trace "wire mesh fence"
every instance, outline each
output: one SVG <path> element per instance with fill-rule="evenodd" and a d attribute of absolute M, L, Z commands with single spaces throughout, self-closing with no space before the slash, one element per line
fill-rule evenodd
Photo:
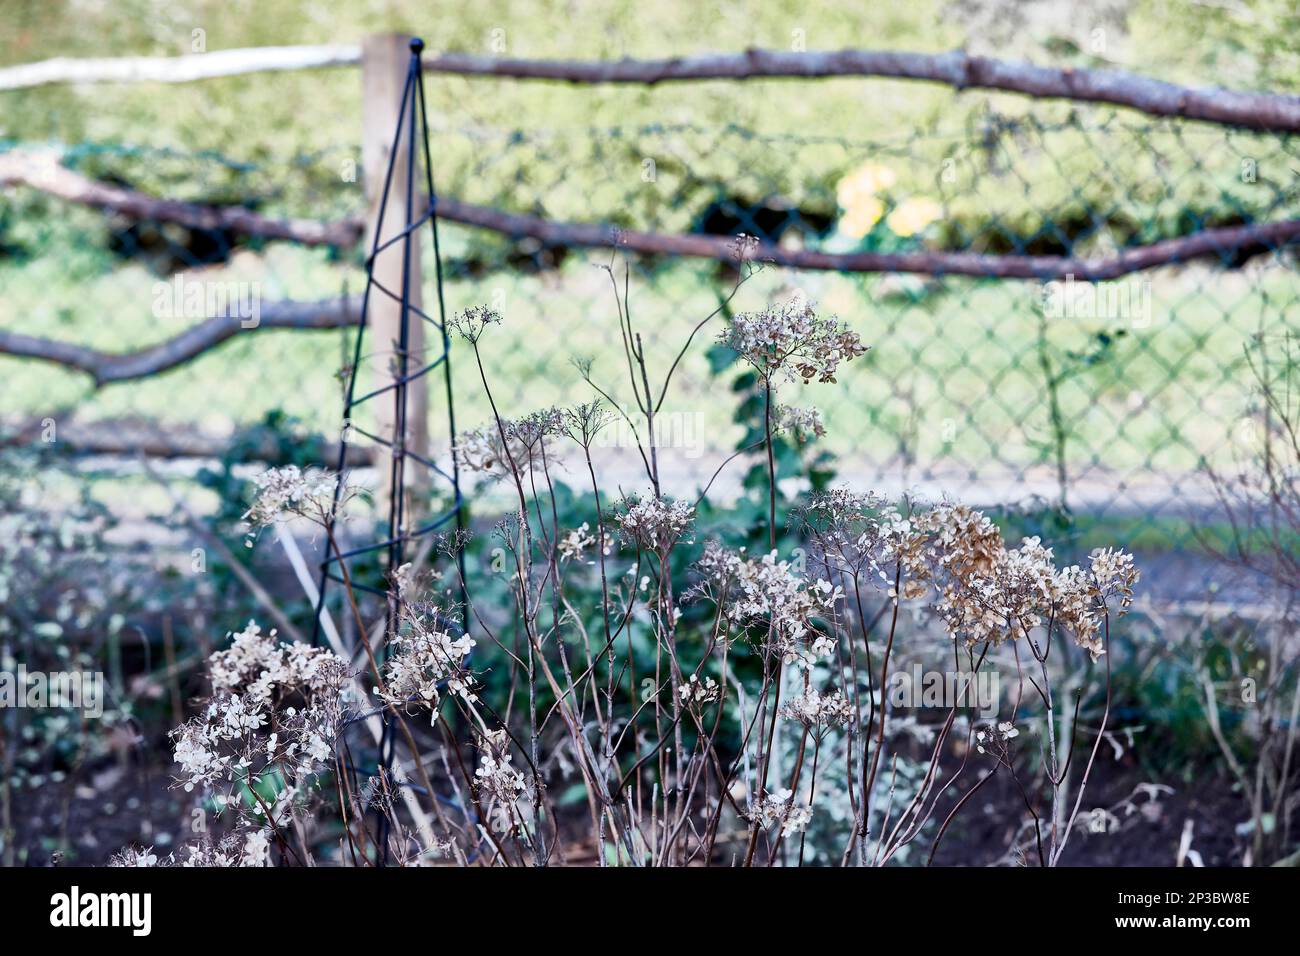
<path fill-rule="evenodd" d="M 850 323 L 873 349 L 833 386 L 788 401 L 819 406 L 838 474 L 856 485 L 954 495 L 984 507 L 1040 501 L 1073 511 L 1083 546 L 1101 541 L 1165 555 L 1185 597 L 1197 590 L 1196 531 L 1220 520 L 1204 466 L 1227 467 L 1257 448 L 1263 415 L 1242 351 L 1253 338 L 1297 331 L 1300 321 L 1292 252 L 1262 241 L 1104 282 L 762 268 L 727 307 L 745 312 L 797 294 Z M 1108 109 L 1038 105 L 1013 115 L 987 110 L 960 128 L 889 132 L 861 139 L 688 124 L 501 130 L 443 120 L 431 130 L 440 189 L 460 199 L 552 220 L 591 222 L 658 233 L 747 234 L 786 248 L 897 252 L 921 250 L 1093 259 L 1207 230 L 1297 217 L 1295 137 L 1144 118 Z M 0 278 L 11 330 L 119 353 L 148 347 L 204 317 L 214 287 L 236 303 L 330 300 L 364 284 L 361 254 L 123 217 L 17 189 L 6 198 Z M 483 350 L 495 389 L 511 412 L 588 399 L 590 391 L 570 362 L 586 358 L 617 399 L 622 351 L 607 265 L 630 267 L 630 302 L 653 364 L 667 365 L 697 322 L 719 306 L 735 283 L 734 265 L 710 260 L 568 246 L 446 223 L 443 243 L 449 310 L 488 302 L 506 317 Z M 96 388 L 83 372 L 29 359 L 0 357 L 0 407 L 11 422 L 74 417 L 81 424 L 138 419 L 181 433 L 229 434 L 280 412 L 325 435 L 337 428 L 351 329 L 244 334 L 157 376 Z M 247 161 L 116 144 L 80 144 L 63 150 L 63 164 L 94 178 L 171 198 L 323 220 L 362 215 L 360 151 L 343 146 L 308 156 Z M 719 362 L 706 333 L 681 366 L 660 439 L 668 485 L 685 495 L 704 483 L 742 435 L 727 392 L 737 372 Z M 473 366 L 454 365 L 459 419 L 474 426 L 490 414 Z M 610 458 L 634 482 L 635 450 L 622 446 Z M 738 490 L 724 478 L 714 493 Z"/>

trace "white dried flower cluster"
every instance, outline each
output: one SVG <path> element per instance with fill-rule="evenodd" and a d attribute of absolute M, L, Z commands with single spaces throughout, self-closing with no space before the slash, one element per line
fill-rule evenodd
<path fill-rule="evenodd" d="M 321 469 L 300 469 L 296 464 L 270 469 L 253 479 L 256 491 L 253 503 L 242 517 L 254 528 L 266 527 L 293 516 L 303 517 L 322 524 L 334 511 L 334 493 L 337 486 L 337 475 Z M 340 508 L 345 503 L 341 495 Z"/>
<path fill-rule="evenodd" d="M 443 578 L 443 573 L 433 568 L 425 568 L 418 570 L 410 561 L 399 566 L 391 575 L 392 584 L 402 601 L 418 603 L 418 595 L 436 587 Z"/>
<path fill-rule="evenodd" d="M 858 492 L 845 487 L 838 487 L 813 494 L 806 505 L 798 509 L 798 514 L 818 530 L 829 531 L 842 531 L 891 507 L 889 499 L 884 495 L 876 491 Z"/>
<path fill-rule="evenodd" d="M 558 542 L 557 549 L 562 559 L 577 561 L 583 560 L 587 548 L 591 547 L 595 542 L 595 537 L 590 532 L 589 523 L 583 522 L 578 528 L 569 530 Z"/>
<path fill-rule="evenodd" d="M 521 448 L 508 456 L 502 443 L 500 430 L 494 423 L 468 430 L 460 434 L 453 443 L 452 451 L 460 468 L 473 472 L 497 475 L 509 474 L 509 460 L 526 460 Z"/>
<path fill-rule="evenodd" d="M 689 528 L 694 518 L 695 510 L 693 506 L 682 502 L 675 502 L 663 497 L 646 497 L 639 499 L 627 499 L 620 510 L 616 513 L 615 520 L 625 540 L 645 549 L 661 554 L 666 553 L 679 541 Z"/>
<path fill-rule="evenodd" d="M 272 831 L 268 828 L 240 828 L 216 840 L 205 838 L 185 846 L 165 857 L 159 857 L 153 847 L 124 849 L 110 859 L 109 867 L 163 867 L 208 868 L 266 867 L 271 865 L 271 841 Z"/>
<path fill-rule="evenodd" d="M 781 789 L 770 793 L 751 810 L 751 819 L 757 820 L 762 827 L 780 826 L 782 835 L 786 836 L 803 831 L 811 821 L 812 815 L 811 808 L 801 803 L 796 804 L 793 793 L 787 789 Z"/>
<path fill-rule="evenodd" d="M 814 689 L 809 690 L 783 706 L 780 712 L 781 716 L 787 719 L 798 721 L 811 731 L 829 729 L 847 724 L 853 717 L 853 707 L 841 692 L 835 691 L 823 695 Z"/>
<path fill-rule="evenodd" d="M 1117 616 L 1127 612 L 1133 601 L 1133 588 L 1140 578 L 1140 573 L 1136 568 L 1131 554 L 1113 549 L 1097 549 L 1090 556 L 1090 570 L 1097 599 L 1104 602 L 1109 609 L 1113 603 Z"/>
<path fill-rule="evenodd" d="M 697 675 L 693 674 L 678 689 L 679 698 L 684 705 L 691 706 L 702 706 L 719 701 L 723 695 L 723 688 L 711 677 L 707 677 L 701 682 Z"/>
<path fill-rule="evenodd" d="M 782 305 L 772 306 L 760 312 L 737 314 L 720 337 L 720 342 L 734 350 L 768 378 L 780 373 L 789 381 L 834 383 L 839 363 L 852 360 L 866 351 L 857 334 L 835 320 L 819 318 L 810 304 L 798 297 Z"/>
<path fill-rule="evenodd" d="M 258 702 L 269 701 L 274 691 L 302 688 L 310 692 L 321 692 L 333 686 L 338 676 L 331 669 L 343 663 L 341 659 L 323 649 L 295 643 L 277 642 L 274 628 L 269 634 L 263 634 L 259 625 L 251 619 L 244 630 L 232 635 L 230 647 L 212 654 L 208 661 L 209 675 L 215 691 L 237 693 L 245 690 Z"/>
<path fill-rule="evenodd" d="M 504 730 L 493 730 L 480 735 L 479 764 L 474 773 L 475 781 L 481 795 L 494 799 L 506 806 L 512 806 L 524 792 L 526 784 L 523 774 L 512 766 L 509 750 L 509 739 Z"/>
<path fill-rule="evenodd" d="M 455 439 L 452 450 L 460 467 L 469 471 L 499 477 L 510 475 L 514 470 L 526 472 L 542 468 L 545 463 L 545 438 L 564 432 L 564 412 L 555 408 L 548 408 L 531 414 L 521 419 L 494 421 L 464 432 Z"/>
<path fill-rule="evenodd" d="M 804 408 L 782 405 L 777 410 L 775 432 L 791 434 L 800 441 L 809 441 L 822 437 L 827 433 L 819 410 L 812 407 Z"/>
<path fill-rule="evenodd" d="M 915 535 L 911 522 L 884 496 L 874 492 L 856 492 L 841 487 L 814 494 L 807 504 L 794 510 L 794 520 L 811 544 L 813 553 L 824 563 L 849 574 L 863 574 L 880 587 L 892 590 L 897 565 L 915 549 Z M 911 596 L 904 585 L 905 596 Z"/>
<path fill-rule="evenodd" d="M 995 725 L 991 725 L 988 730 L 981 730 L 976 733 L 977 751 L 981 754 L 987 753 L 989 748 L 1000 754 L 1005 754 L 1010 741 L 1019 736 L 1020 731 L 1016 728 L 1012 722 L 1000 722 Z"/>
<path fill-rule="evenodd" d="M 778 561 L 775 550 L 756 560 L 726 549 L 716 541 L 709 541 L 696 567 L 704 579 L 699 591 L 719 605 L 728 624 L 763 636 L 767 650 L 780 655 L 785 663 L 807 668 L 836 650 L 835 640 L 814 625 L 813 617 L 833 617 L 844 595 L 842 588 L 824 579 L 810 581 L 795 571 L 789 561 Z"/>
<path fill-rule="evenodd" d="M 182 771 L 180 781 L 186 791 L 223 782 L 251 781 L 268 769 L 276 769 L 288 780 L 312 775 L 327 765 L 344 718 L 344 693 L 350 681 L 348 662 L 323 649 L 276 642 L 274 631 L 264 635 L 256 623 L 251 621 L 246 629 L 235 636 L 231 647 L 209 658 L 209 673 L 215 691 L 201 714 L 173 731 L 174 756 Z M 293 787 L 287 785 L 280 795 L 291 794 Z"/>
<path fill-rule="evenodd" d="M 122 850 L 112 856 L 107 864 L 111 867 L 123 868 L 152 867 L 159 865 L 159 858 L 151 845 L 150 847 L 129 847 Z"/>
<path fill-rule="evenodd" d="M 444 688 L 470 704 L 478 700 L 471 688 L 471 677 L 466 661 L 476 643 L 466 634 L 455 638 L 441 623 L 442 616 L 436 607 L 412 603 L 402 607 L 402 628 L 390 643 L 391 654 L 384 665 L 385 689 L 375 691 L 382 700 L 399 707 L 426 706 L 436 712 Z"/>

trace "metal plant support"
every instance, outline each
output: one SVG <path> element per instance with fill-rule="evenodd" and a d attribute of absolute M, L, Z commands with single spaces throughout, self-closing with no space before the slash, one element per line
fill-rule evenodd
<path fill-rule="evenodd" d="M 365 264 L 367 276 L 346 390 L 331 523 L 336 520 L 345 482 L 348 440 L 356 435 L 366 437 L 392 453 L 387 476 L 387 522 L 382 540 L 345 546 L 331 533 L 321 565 L 312 643 L 319 642 L 322 618 L 332 585 L 344 585 L 385 598 L 385 636 L 391 639 L 401 622 L 402 598 L 392 576 L 415 551 L 420 541 L 450 526 L 464 529 L 463 501 L 457 463 L 451 454 L 449 470 L 408 446 L 409 383 L 440 371 L 445 387 L 445 410 L 449 436 L 455 436 L 455 425 L 449 341 L 436 210 L 437 199 L 431 167 L 421 57 L 423 42 L 417 38 L 410 40 L 410 56 L 373 239 Z M 392 379 L 358 396 L 357 381 L 371 316 L 371 301 L 378 294 L 400 305 L 400 333 L 396 346 Z M 430 315 L 413 302 L 418 295 L 411 273 L 412 247 L 426 224 L 432 236 L 438 315 Z M 402 229 L 382 242 L 386 209 L 403 141 L 406 145 L 404 215 Z M 374 434 L 356 425 L 356 412 L 368 403 L 393 402 L 391 435 Z M 375 277 L 375 261 L 382 252 L 400 243 L 403 256 L 401 289 L 389 289 Z M 360 582 L 353 566 L 382 556 L 386 582 L 381 588 Z M 451 495 L 448 509 L 427 515 L 411 505 L 413 488 L 430 501 L 447 500 L 436 492 L 440 484 Z M 409 346 L 413 323 L 426 322 L 434 331 L 424 355 L 412 355 Z M 393 716 L 385 709 L 379 768 L 389 768 L 393 757 Z M 416 196 L 417 153 L 423 156 L 423 200 Z M 417 481 L 416 469 L 425 469 L 429 482 Z M 383 474 L 383 457 L 377 458 L 377 469 Z"/>

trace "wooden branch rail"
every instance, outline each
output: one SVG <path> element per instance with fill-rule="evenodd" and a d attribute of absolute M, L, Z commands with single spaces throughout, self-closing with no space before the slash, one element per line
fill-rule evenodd
<path fill-rule="evenodd" d="M 1187 236 L 1130 248 L 1110 256 L 1087 259 L 1058 256 L 1001 255 L 933 250 L 899 253 L 831 253 L 805 249 L 790 249 L 771 243 L 758 243 L 752 258 L 783 267 L 820 271 L 913 273 L 938 276 L 953 275 L 976 277 L 1052 280 L 1072 276 L 1079 281 L 1105 281 L 1139 271 L 1213 255 L 1228 256 L 1240 249 L 1260 246 L 1278 248 L 1300 240 L 1300 219 L 1271 223 L 1210 229 Z M 635 252 L 723 260 L 734 258 L 735 240 L 730 237 L 695 234 L 663 234 L 626 230 L 601 225 L 556 222 L 441 198 L 438 205 L 438 217 L 514 236 L 534 238 L 548 245 L 617 248 Z"/>
<path fill-rule="evenodd" d="M 132 352 L 107 353 L 73 343 L 0 330 L 0 353 L 52 362 L 85 372 L 93 378 L 96 386 L 154 375 L 185 363 L 238 334 L 250 334 L 269 329 L 328 329 L 355 325 L 359 320 L 360 296 L 351 296 L 345 302 L 342 298 L 318 302 L 295 302 L 263 303 L 259 323 L 255 328 L 244 328 L 239 317 L 213 316 L 160 343 Z"/>
<path fill-rule="evenodd" d="M 543 80 L 582 84 L 629 84 L 654 85 L 666 82 L 794 78 L 875 77 L 938 83 L 959 90 L 978 89 L 1016 93 L 1032 97 L 1101 103 L 1131 108 L 1153 116 L 1175 117 L 1278 132 L 1300 132 L 1300 97 L 1211 87 L 1183 86 L 1124 71 L 1041 66 L 970 55 L 962 51 L 927 53 L 851 49 L 801 52 L 752 49 L 740 52 L 651 60 L 588 61 L 499 58 L 453 53 L 425 57 L 425 71 L 461 76 Z M 61 58 L 0 69 L 0 91 L 24 89 L 55 83 L 132 82 L 176 83 L 262 71 L 280 71 L 356 65 L 362 61 L 359 45 L 232 49 L 175 57 L 134 57 L 84 60 Z"/>
<path fill-rule="evenodd" d="M 193 229 L 226 229 L 236 233 L 270 239 L 284 239 L 307 245 L 351 246 L 362 234 L 362 224 L 359 219 L 328 222 L 298 219 L 274 219 L 242 207 L 210 206 L 159 198 L 91 179 L 61 165 L 58 149 L 14 150 L 0 154 L 0 185 L 25 185 L 68 201 L 125 215 L 134 218 L 177 223 Z"/>
<path fill-rule="evenodd" d="M 1070 277 L 1080 281 L 1102 281 L 1202 257 L 1228 257 L 1243 249 L 1279 249 L 1300 242 L 1300 219 L 1211 229 L 1090 259 L 1056 256 L 996 255 L 935 250 L 895 253 L 829 253 L 759 242 L 750 253 L 757 260 L 788 268 L 849 272 L 888 272 L 1048 281 Z M 349 326 L 358 322 L 360 296 L 343 301 L 264 303 L 256 330 L 242 328 L 239 317 L 211 317 L 162 342 L 134 352 L 109 353 L 70 343 L 0 329 L 0 353 L 52 362 L 84 371 L 99 385 L 150 376 L 181 365 L 239 333 L 265 329 L 325 329 Z M 365 227 L 360 218 L 321 223 L 302 220 L 276 220 L 236 208 L 215 209 L 170 201 L 99 184 L 62 167 L 50 170 L 51 159 L 15 151 L 0 155 L 0 185 L 24 184 L 65 198 L 132 216 L 190 224 L 211 222 L 210 215 L 238 225 L 246 234 L 305 242 L 353 242 Z M 437 209 L 439 218 L 556 246 L 618 249 L 636 253 L 726 260 L 734 258 L 736 243 L 732 237 L 696 234 L 663 234 L 619 229 L 601 224 L 556 222 L 441 197 Z"/>
<path fill-rule="evenodd" d="M 887 272 L 1047 280 L 1069 277 L 1084 281 L 1111 280 L 1138 271 L 1212 255 L 1228 256 L 1249 247 L 1281 248 L 1300 240 L 1300 219 L 1209 229 L 1190 235 L 1123 250 L 1113 255 L 1091 259 L 1056 256 L 1001 255 L 933 250 L 899 253 L 831 253 L 759 243 L 754 258 L 784 267 L 822 271 Z M 138 218 L 167 221 L 205 228 L 218 221 L 251 236 L 313 244 L 352 245 L 365 229 L 361 216 L 322 223 L 308 220 L 271 218 L 237 207 L 205 207 L 155 198 L 139 192 L 109 187 L 60 166 L 51 172 L 52 152 L 15 150 L 0 155 L 0 185 L 22 184 L 76 202 Z M 725 260 L 733 258 L 733 237 L 698 234 L 665 234 L 623 229 L 596 223 L 570 223 L 513 213 L 445 197 L 438 199 L 438 218 L 501 233 L 514 239 L 531 238 L 551 246 L 618 248 L 637 253 Z"/>
<path fill-rule="evenodd" d="M 57 448 L 78 455 L 95 455 L 133 457 L 141 455 L 157 459 L 217 459 L 226 454 L 236 436 L 202 433 L 188 427 L 168 427 L 149 420 L 111 419 L 88 422 L 58 418 L 56 424 Z M 45 428 L 44 418 L 0 422 L 0 448 L 32 446 L 38 443 Z M 273 465 L 286 464 L 278 443 L 269 440 L 250 446 L 244 459 Z M 353 466 L 373 464 L 377 457 L 375 447 L 362 444 L 349 444 L 346 463 Z M 333 468 L 337 464 L 338 443 L 327 443 L 322 446 L 320 464 Z"/>
<path fill-rule="evenodd" d="M 744 52 L 653 60 L 588 61 L 505 59 L 450 53 L 425 59 L 425 70 L 467 76 L 505 77 L 596 84 L 658 84 L 663 82 L 789 78 L 872 77 L 926 81 L 950 86 L 956 90 L 979 89 L 1017 93 L 1032 97 L 1104 103 L 1132 108 L 1154 116 L 1178 117 L 1271 131 L 1300 132 L 1300 97 L 1208 87 L 1186 87 L 1123 71 L 1046 67 L 970 55 L 960 50 L 937 54 L 852 49 L 800 52 L 751 49 Z"/>
<path fill-rule="evenodd" d="M 118 83 L 137 83 L 141 82 L 178 83 L 258 72 L 271 72 L 358 65 L 360 61 L 360 47 L 356 45 L 325 45 L 245 48 L 215 51 L 175 57 L 70 58 L 63 57 L 27 64 L 0 68 L 0 90 L 18 90 L 53 84 Z"/>

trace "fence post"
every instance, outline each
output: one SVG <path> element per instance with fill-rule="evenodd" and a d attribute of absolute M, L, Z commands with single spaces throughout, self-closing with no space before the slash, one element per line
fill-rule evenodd
<path fill-rule="evenodd" d="M 365 195 L 368 207 L 366 249 L 373 247 L 384 193 L 384 179 L 393 146 L 410 55 L 409 37 L 401 34 L 371 34 L 362 43 L 363 170 Z M 366 350 L 376 389 L 397 378 L 402 318 L 401 305 L 376 288 L 370 291 Z M 427 376 L 421 376 L 407 384 L 407 426 L 404 444 L 395 433 L 395 404 L 381 397 L 375 400 L 377 435 L 427 458 L 429 453 Z M 410 148 L 409 128 L 403 128 L 383 216 L 382 242 L 402 232 L 406 222 L 407 176 L 407 153 Z M 376 257 L 373 278 L 398 295 L 402 291 L 403 243 L 397 242 Z M 413 313 L 409 319 L 407 354 L 408 373 L 419 369 L 426 360 L 424 321 Z M 412 232 L 409 283 L 411 305 L 421 309 L 420 229 Z M 387 510 L 387 477 L 382 470 L 387 456 L 376 458 L 381 470 L 376 503 L 381 514 Z M 415 177 L 413 211 L 417 216 L 426 201 Z M 408 470 L 408 489 L 423 481 L 424 469 L 418 468 Z M 407 503 L 418 514 L 424 511 L 422 496 L 414 493 Z"/>

